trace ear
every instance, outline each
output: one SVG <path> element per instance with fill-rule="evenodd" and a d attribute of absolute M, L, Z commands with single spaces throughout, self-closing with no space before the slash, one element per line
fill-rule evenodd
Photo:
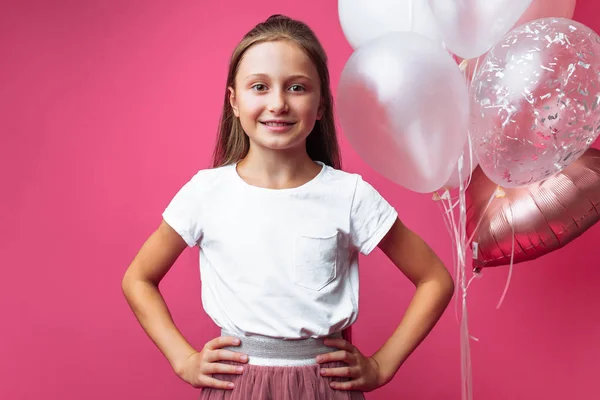
<path fill-rule="evenodd" d="M 233 87 L 229 86 L 228 88 L 230 105 L 231 105 L 233 112 L 236 117 L 239 117 L 239 112 L 237 104 L 237 100 L 235 96 L 235 91 Z"/>

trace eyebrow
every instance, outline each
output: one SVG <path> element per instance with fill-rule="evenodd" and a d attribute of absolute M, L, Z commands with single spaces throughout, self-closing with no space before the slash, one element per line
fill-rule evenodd
<path fill-rule="evenodd" d="M 309 76 L 302 74 L 295 74 L 286 77 L 286 80 L 304 79 L 309 81 L 313 81 L 312 80 Z M 260 73 L 258 74 L 252 74 L 247 76 L 244 80 L 247 81 L 253 79 L 259 78 L 260 79 L 269 79 L 269 75 Z"/>

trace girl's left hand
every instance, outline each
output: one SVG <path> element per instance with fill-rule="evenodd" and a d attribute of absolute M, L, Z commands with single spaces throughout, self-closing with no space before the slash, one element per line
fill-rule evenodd
<path fill-rule="evenodd" d="M 348 366 L 333 368 L 321 368 L 320 372 L 322 376 L 331 377 L 340 377 L 351 378 L 350 380 L 342 382 L 336 381 L 330 383 L 331 387 L 337 390 L 353 390 L 367 392 L 371 391 L 385 384 L 378 362 L 371 357 L 365 357 L 355 346 L 343 339 L 324 339 L 324 345 L 340 349 L 341 350 L 317 356 L 317 363 L 321 364 L 332 362 L 344 362 Z"/>

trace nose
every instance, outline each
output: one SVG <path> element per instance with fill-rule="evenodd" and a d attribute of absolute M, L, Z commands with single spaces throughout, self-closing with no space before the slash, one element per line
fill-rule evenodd
<path fill-rule="evenodd" d="M 270 98 L 269 97 L 268 109 L 271 113 L 278 114 L 284 113 L 288 111 L 288 107 L 287 102 L 285 95 L 282 91 L 278 90 L 272 92 Z"/>

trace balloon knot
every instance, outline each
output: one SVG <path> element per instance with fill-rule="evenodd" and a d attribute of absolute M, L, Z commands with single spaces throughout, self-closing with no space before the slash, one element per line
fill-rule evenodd
<path fill-rule="evenodd" d="M 445 200 L 449 200 L 451 199 L 450 194 L 448 190 L 445 190 L 440 196 L 439 192 L 433 192 L 432 199 L 435 201 Z"/>

